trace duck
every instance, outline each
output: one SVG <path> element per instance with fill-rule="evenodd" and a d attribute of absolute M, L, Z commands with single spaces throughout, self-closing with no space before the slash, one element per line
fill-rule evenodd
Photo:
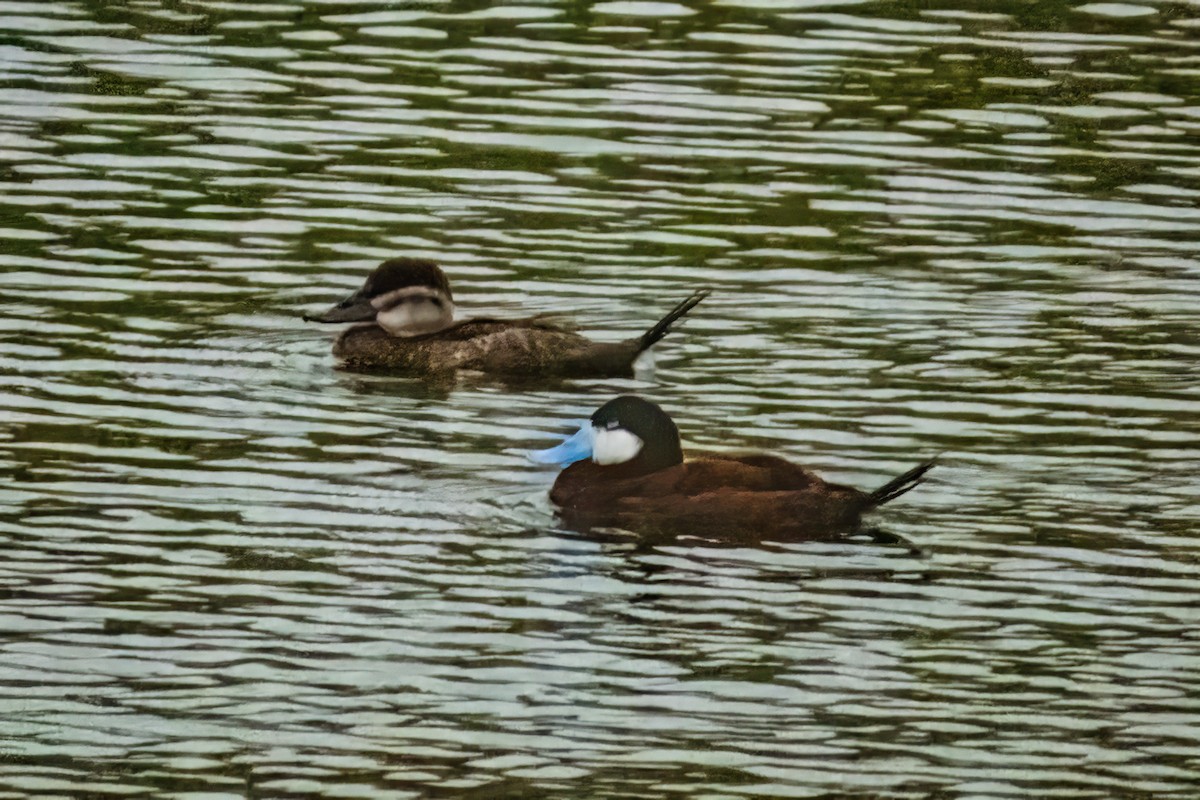
<path fill-rule="evenodd" d="M 359 290 L 319 315 L 304 315 L 305 321 L 353 324 L 336 338 L 332 353 L 348 368 L 387 368 L 419 373 L 471 370 L 502 375 L 540 377 L 631 377 L 635 359 L 670 332 L 673 326 L 711 293 L 707 288 L 695 291 L 639 336 L 618 342 L 595 342 L 544 315 L 518 319 L 474 318 L 455 321 L 453 295 L 446 275 L 435 262 L 423 258 L 401 257 L 384 261 L 369 274 Z"/>
<path fill-rule="evenodd" d="M 829 539 L 858 532 L 864 514 L 916 488 L 936 462 L 927 460 L 870 492 L 826 481 L 812 471 L 773 454 L 708 454 L 685 458 L 676 424 L 662 407 L 637 395 L 622 395 L 603 404 L 586 420 L 579 420 L 579 430 L 557 446 L 527 454 L 532 461 L 562 467 L 549 494 L 565 527 L 570 529 L 619 528 L 642 536 L 689 537 L 736 542 Z"/>

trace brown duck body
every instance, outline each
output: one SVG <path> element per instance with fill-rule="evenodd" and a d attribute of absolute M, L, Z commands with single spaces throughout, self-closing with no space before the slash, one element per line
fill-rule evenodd
<path fill-rule="evenodd" d="M 850 487 L 829 483 L 810 471 L 776 456 L 758 454 L 742 456 L 706 455 L 646 474 L 640 474 L 636 464 L 605 466 L 584 460 L 567 467 L 558 477 L 550 494 L 565 525 L 572 528 L 617 527 L 648 535 L 672 536 L 686 534 L 729 541 L 788 540 L 829 538 L 858 530 L 862 513 L 880 503 L 876 493 L 869 494 Z"/>
<path fill-rule="evenodd" d="M 612 343 L 597 342 L 538 318 L 514 320 L 469 319 L 430 334 L 396 338 L 375 324 L 358 325 L 345 330 L 334 343 L 333 354 L 347 366 L 354 368 L 390 368 L 414 372 L 435 372 L 461 369 L 511 375 L 620 377 L 632 374 L 634 361 L 647 346 L 643 337 Z"/>
<path fill-rule="evenodd" d="M 549 494 L 566 526 L 582 530 L 597 527 L 618 527 L 649 538 L 691 535 L 728 542 L 778 541 L 829 538 L 857 531 L 863 513 L 899 497 L 919 484 L 935 462 L 921 463 L 871 492 L 828 482 L 811 471 L 771 454 L 709 455 L 685 460 L 676 424 L 660 406 L 632 394 L 615 398 L 598 408 L 576 433 L 557 446 L 528 454 L 535 463 L 566 464 Z"/>
<path fill-rule="evenodd" d="M 369 275 L 359 290 L 321 314 L 303 316 L 306 320 L 325 323 L 353 323 L 334 342 L 333 353 L 346 367 L 391 369 L 413 373 L 446 373 L 462 369 L 520 378 L 563 377 L 615 377 L 631 375 L 636 357 L 668 334 L 674 325 L 710 293 L 702 288 L 675 306 L 640 336 L 617 343 L 595 342 L 550 321 L 546 316 L 509 320 L 481 318 L 455 322 L 453 297 L 448 279 L 438 266 L 430 260 L 402 257 L 383 262 Z"/>

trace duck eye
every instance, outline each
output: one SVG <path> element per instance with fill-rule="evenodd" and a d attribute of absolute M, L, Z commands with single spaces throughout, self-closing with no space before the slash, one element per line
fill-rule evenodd
<path fill-rule="evenodd" d="M 606 423 L 606 430 L 613 430 L 619 427 L 619 422 L 616 420 L 612 420 Z"/>

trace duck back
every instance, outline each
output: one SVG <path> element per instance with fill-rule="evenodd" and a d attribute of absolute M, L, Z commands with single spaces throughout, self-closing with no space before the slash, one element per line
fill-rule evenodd
<path fill-rule="evenodd" d="M 732 456 L 714 455 L 690 460 L 646 475 L 622 474 L 620 467 L 603 467 L 587 461 L 573 464 L 561 473 L 551 493 L 565 524 L 572 528 L 621 527 L 646 535 L 672 536 L 688 534 L 730 541 L 792 540 L 826 538 L 852 532 L 859 526 L 861 515 L 871 504 L 869 496 L 857 489 L 827 482 L 815 474 L 784 459 L 768 455 Z"/>
<path fill-rule="evenodd" d="M 344 331 L 334 344 L 334 354 L 348 367 L 394 368 L 417 372 L 434 372 L 460 369 L 518 375 L 532 374 L 562 376 L 583 375 L 629 375 L 637 353 L 635 341 L 612 343 L 593 342 L 575 332 L 535 317 L 516 320 L 470 319 L 429 334 L 411 337 L 394 337 L 374 324 L 357 326 Z"/>

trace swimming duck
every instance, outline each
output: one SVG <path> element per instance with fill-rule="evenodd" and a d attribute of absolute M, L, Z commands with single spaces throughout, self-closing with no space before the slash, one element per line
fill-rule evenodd
<path fill-rule="evenodd" d="M 707 289 L 699 290 L 673 308 L 642 336 L 615 343 L 595 342 L 542 316 L 510 320 L 476 318 L 455 322 L 453 297 L 445 273 L 431 260 L 404 257 L 385 261 L 368 276 L 361 289 L 320 315 L 304 316 L 304 320 L 328 323 L 359 323 L 345 330 L 336 340 L 332 351 L 346 366 L 396 368 L 420 373 L 464 369 L 510 375 L 541 376 L 589 376 L 603 377 L 631 375 L 635 358 L 670 332 L 672 326 L 710 293 Z"/>
<path fill-rule="evenodd" d="M 856 532 L 862 514 L 894 499 L 915 487 L 935 462 L 925 462 L 870 492 L 827 482 L 809 470 L 770 454 L 738 455 L 711 454 L 685 460 L 676 424 L 660 406 L 636 396 L 620 396 L 604 404 L 580 425 L 579 431 L 556 447 L 528 454 L 533 461 L 564 466 L 549 495 L 565 525 L 572 528 L 617 527 L 641 534 L 674 536 L 683 534 L 734 541 L 819 539 Z"/>

